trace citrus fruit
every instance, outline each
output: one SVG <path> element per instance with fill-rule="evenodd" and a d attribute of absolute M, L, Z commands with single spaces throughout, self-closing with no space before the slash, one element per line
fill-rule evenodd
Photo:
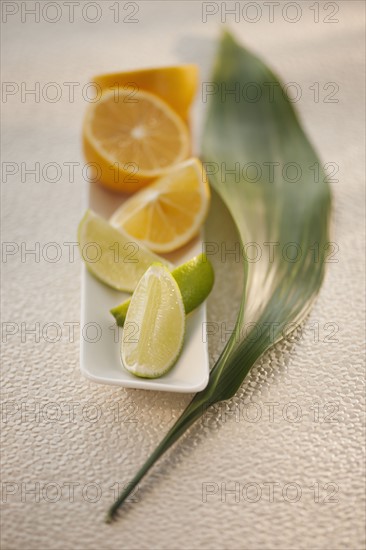
<path fill-rule="evenodd" d="M 171 168 L 169 172 L 144 189 L 135 194 L 124 203 L 113 215 L 110 220 L 111 224 L 117 227 L 121 227 L 130 235 L 137 238 L 153 251 L 162 253 L 172 251 L 184 245 L 197 234 L 205 218 L 208 211 L 210 196 L 209 188 L 202 164 L 197 158 L 191 158 L 182 163 Z"/>
<path fill-rule="evenodd" d="M 91 104 L 87 110 L 83 128 L 83 140 L 85 157 L 96 169 L 95 179 L 115 191 L 132 192 L 144 186 L 153 179 L 160 176 L 173 165 L 188 157 L 190 149 L 190 138 L 187 126 L 169 105 L 158 97 L 148 92 L 138 91 L 132 99 L 127 91 L 113 89 L 103 93 L 99 101 Z"/>
<path fill-rule="evenodd" d="M 151 378 L 159 377 L 166 373 L 173 365 L 178 357 L 183 344 L 185 328 L 185 312 L 182 297 L 177 283 L 167 268 L 161 264 L 153 264 L 141 278 L 131 299 L 126 318 L 125 327 L 121 345 L 121 357 L 124 367 L 133 374 L 140 377 Z M 134 330 L 134 338 L 125 332 L 130 323 Z"/>
<path fill-rule="evenodd" d="M 146 249 L 142 245 L 122 231 L 118 230 L 92 211 L 88 210 L 81 221 L 78 228 L 78 242 L 81 255 L 89 271 L 102 282 L 116 290 L 132 292 L 142 276 L 152 263 L 158 261 L 173 267 L 168 262 Z"/>
<path fill-rule="evenodd" d="M 214 272 L 211 263 L 203 252 L 187 262 L 171 271 L 171 273 L 178 285 L 182 296 L 185 312 L 187 314 L 191 312 L 205 300 L 211 291 L 214 283 Z M 109 311 L 115 318 L 118 326 L 123 327 L 127 313 L 131 300 L 129 299 Z"/>
<path fill-rule="evenodd" d="M 176 66 L 152 68 L 133 71 L 105 74 L 96 76 L 91 80 L 98 85 L 102 91 L 114 88 L 121 89 L 128 92 L 131 99 L 133 99 L 137 91 L 144 90 L 155 94 L 168 103 L 183 119 L 187 118 L 188 111 L 191 104 L 196 93 L 198 85 L 198 65 L 190 64 Z"/>

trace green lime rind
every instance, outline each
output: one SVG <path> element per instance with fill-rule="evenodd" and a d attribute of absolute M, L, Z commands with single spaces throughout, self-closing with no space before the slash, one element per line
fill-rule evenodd
<path fill-rule="evenodd" d="M 126 301 L 119 305 L 111 309 L 110 312 L 114 317 L 118 326 L 123 327 L 124 325 L 127 313 L 131 300 L 132 299 L 127 299 Z"/>
<path fill-rule="evenodd" d="M 173 270 L 172 274 L 178 285 L 181 292 L 186 314 L 194 310 L 204 301 L 211 292 L 214 282 L 214 271 L 211 263 L 205 254 L 201 253 L 182 265 Z"/>
<path fill-rule="evenodd" d="M 205 254 L 201 253 L 184 264 L 174 269 L 171 273 L 178 285 L 182 296 L 185 311 L 186 315 L 195 309 L 207 298 L 211 291 L 214 283 L 214 271 L 211 263 Z M 118 326 L 123 328 L 131 299 L 130 298 L 109 311 L 114 317 Z"/>

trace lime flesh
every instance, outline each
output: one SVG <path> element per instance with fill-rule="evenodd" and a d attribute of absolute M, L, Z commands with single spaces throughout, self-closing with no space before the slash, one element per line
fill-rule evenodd
<path fill-rule="evenodd" d="M 171 264 L 145 248 L 141 243 L 121 230 L 113 227 L 104 219 L 88 209 L 78 227 L 78 240 L 80 253 L 89 271 L 102 282 L 116 290 L 132 292 L 145 272 L 152 263 L 159 262 L 172 268 Z"/>
<path fill-rule="evenodd" d="M 182 297 L 177 283 L 167 268 L 160 264 L 153 264 L 141 278 L 131 299 L 126 318 L 121 345 L 121 358 L 123 366 L 131 373 L 137 376 L 147 378 L 157 378 L 168 372 L 177 360 L 183 344 L 185 328 L 185 313 Z"/>

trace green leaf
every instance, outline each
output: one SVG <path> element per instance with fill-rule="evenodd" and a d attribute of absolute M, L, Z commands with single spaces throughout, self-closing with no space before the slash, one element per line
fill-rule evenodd
<path fill-rule="evenodd" d="M 158 458 L 162 455 L 211 404 L 228 399 L 234 395 L 256 360 L 272 345 L 300 323 L 308 312 L 321 286 L 328 251 L 331 202 L 330 189 L 319 161 L 300 124 L 292 106 L 277 78 L 265 64 L 249 51 L 238 45 L 230 34 L 224 33 L 212 80 L 212 91 L 205 124 L 203 142 L 203 158 L 210 182 L 226 204 L 235 222 L 244 251 L 250 242 L 263 255 L 255 262 L 243 258 L 244 284 L 240 309 L 235 330 L 211 372 L 208 386 L 195 397 L 110 510 L 107 520 L 111 520 L 124 500 Z M 239 338 L 244 324 L 254 327 L 243 340 Z M 228 174 L 236 167 L 236 174 Z"/>

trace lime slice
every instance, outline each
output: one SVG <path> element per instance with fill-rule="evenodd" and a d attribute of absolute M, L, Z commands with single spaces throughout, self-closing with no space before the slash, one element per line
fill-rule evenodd
<path fill-rule="evenodd" d="M 153 264 L 141 278 L 131 299 L 126 318 L 121 347 L 121 357 L 123 365 L 128 371 L 137 376 L 147 378 L 157 378 L 166 373 L 173 365 L 178 357 L 183 344 L 185 328 L 185 313 L 182 297 L 178 285 L 167 268 L 161 264 Z"/>
<path fill-rule="evenodd" d="M 174 269 L 171 273 L 178 285 L 181 292 L 185 311 L 186 314 L 190 313 L 204 301 L 210 293 L 214 283 L 214 272 L 210 262 L 204 253 L 202 253 L 180 266 Z M 110 311 L 115 318 L 118 326 L 123 327 L 130 303 L 130 299 L 110 310 Z"/>
<path fill-rule="evenodd" d="M 173 270 L 172 274 L 178 285 L 181 292 L 186 313 L 187 314 L 192 311 L 205 300 L 211 291 L 214 283 L 214 273 L 212 265 L 205 254 L 201 253 L 182 265 Z"/>
<path fill-rule="evenodd" d="M 113 227 L 105 220 L 89 209 L 78 226 L 78 238 L 80 253 L 89 271 L 102 282 L 116 290 L 132 292 L 142 276 L 151 264 L 158 261 L 170 267 L 173 265 L 146 249 L 138 240 Z"/>

